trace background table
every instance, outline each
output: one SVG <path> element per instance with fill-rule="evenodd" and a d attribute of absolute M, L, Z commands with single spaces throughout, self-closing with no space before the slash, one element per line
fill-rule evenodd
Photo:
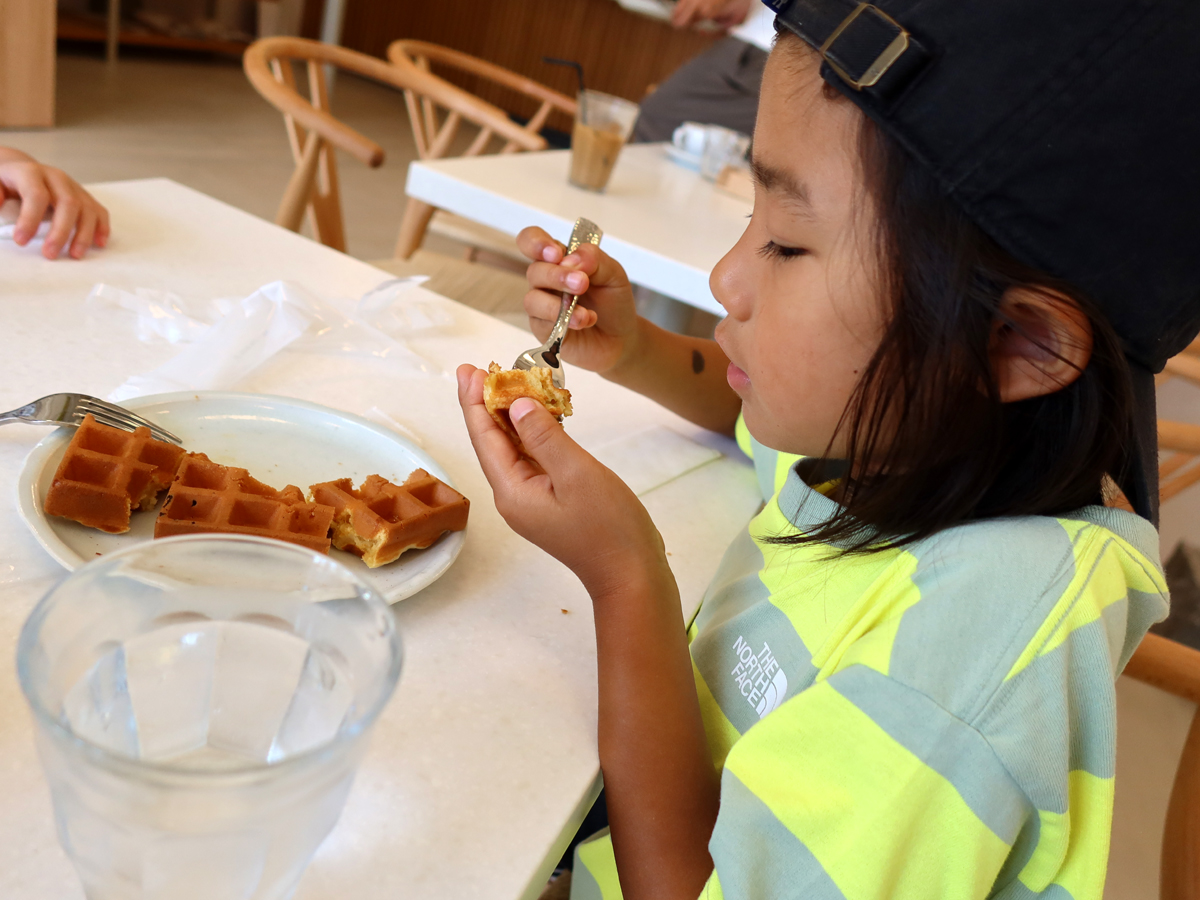
<path fill-rule="evenodd" d="M 717 188 L 694 171 L 670 161 L 663 144 L 628 145 L 623 149 L 606 192 L 600 195 L 568 184 L 569 151 L 550 151 L 414 162 L 410 165 L 406 193 L 433 205 L 513 235 L 528 225 L 538 225 L 557 235 L 568 234 L 576 217 L 585 216 L 605 229 L 604 249 L 621 263 L 633 282 L 722 317 L 725 313 L 709 291 L 708 280 L 711 270 L 742 235 L 753 203 Z"/>
<path fill-rule="evenodd" d="M 361 414 L 375 406 L 413 433 L 473 502 L 466 543 L 458 562 L 433 586 L 394 607 L 407 654 L 398 690 L 382 715 L 343 816 L 301 883 L 296 900 L 368 900 L 536 897 L 597 786 L 594 633 L 587 596 L 568 570 L 511 532 L 497 514 L 462 425 L 452 373 L 458 362 L 509 361 L 530 345 L 530 335 L 426 291 L 426 300 L 453 322 L 410 339 L 409 346 L 441 371 L 430 377 L 399 376 L 387 359 L 285 352 L 248 377 L 239 389 L 298 397 Z M 91 187 L 113 216 L 111 247 L 80 262 L 43 260 L 37 250 L 0 242 L 0 274 L 4 287 L 0 356 L 5 362 L 0 408 L 12 408 L 47 393 L 71 389 L 103 396 L 132 374 L 145 372 L 172 356 L 176 347 L 137 342 L 131 316 L 87 313 L 83 300 L 95 282 L 167 290 L 195 299 L 247 295 L 264 283 L 287 278 L 325 296 L 357 297 L 389 277 L 378 270 L 163 179 Z M 82 890 L 55 837 L 49 796 L 34 753 L 32 723 L 15 678 L 14 652 L 18 630 L 37 599 L 63 574 L 26 532 L 13 503 L 16 475 L 28 450 L 48 432 L 42 427 L 11 425 L 0 433 L 0 618 L 0 896 L 8 900 L 79 900 Z M 698 430 L 644 399 L 582 371 L 569 372 L 576 413 L 567 428 L 586 447 L 597 447 L 617 434 L 664 426 L 724 451 L 726 455 L 648 493 L 643 499 L 665 537 L 688 612 L 695 607 L 726 545 L 759 503 L 753 473 L 729 441 Z M 302 445 L 280 451 L 304 454 Z"/>

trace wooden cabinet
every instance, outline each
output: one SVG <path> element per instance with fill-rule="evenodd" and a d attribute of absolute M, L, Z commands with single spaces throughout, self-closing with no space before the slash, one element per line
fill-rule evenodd
<path fill-rule="evenodd" d="M 445 45 L 509 68 L 570 95 L 575 95 L 575 74 L 568 69 L 543 63 L 543 55 L 576 60 L 583 65 L 589 87 L 640 102 L 649 87 L 660 82 L 687 60 L 706 49 L 714 39 L 713 34 L 690 31 L 676 31 L 667 24 L 628 12 L 611 0 L 383 0 L 347 0 L 342 42 L 345 46 L 382 57 L 388 44 L 397 38 L 419 39 Z M 523 113 L 515 97 L 505 98 L 496 89 L 459 80 L 463 87 L 515 112 Z M 311 13 L 315 19 L 319 3 L 310 3 Z"/>
<path fill-rule="evenodd" d="M 48 127 L 54 125 L 55 75 L 55 0 L 0 0 L 0 128 Z"/>

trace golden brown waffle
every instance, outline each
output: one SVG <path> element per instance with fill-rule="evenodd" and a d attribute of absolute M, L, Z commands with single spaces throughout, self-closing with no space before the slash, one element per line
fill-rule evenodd
<path fill-rule="evenodd" d="M 168 497 L 155 524 L 154 538 L 197 533 L 234 533 L 273 538 L 301 545 L 320 552 L 328 552 L 330 544 L 329 531 L 334 512 L 332 506 L 306 502 L 299 488 L 290 484 L 280 492 L 256 480 L 244 469 L 219 465 L 203 454 L 194 453 L 184 456 L 171 486 Z"/>
<path fill-rule="evenodd" d="M 359 556 L 371 568 L 393 562 L 407 549 L 428 547 L 444 532 L 465 529 L 470 503 L 465 497 L 421 468 L 412 473 L 402 485 L 396 485 L 377 475 L 370 475 L 356 491 L 349 478 L 313 485 L 309 495 L 311 500 L 334 507 L 336 511 L 333 520 L 333 545 Z"/>
<path fill-rule="evenodd" d="M 510 420 L 508 410 L 512 403 L 520 397 L 529 397 L 539 402 L 561 422 L 564 416 L 572 415 L 569 390 L 555 387 L 553 383 L 551 369 L 538 367 L 527 370 L 502 370 L 497 363 L 491 362 L 484 385 L 484 403 L 491 417 L 509 436 L 522 456 L 528 456 L 515 428 Z"/>
<path fill-rule="evenodd" d="M 159 493 L 170 484 L 184 449 L 152 438 L 147 427 L 139 427 L 133 433 L 98 423 L 88 414 L 77 429 L 59 465 L 46 498 L 44 509 L 48 515 L 60 516 L 111 533 L 123 533 L 129 530 L 132 509 L 149 509 L 156 503 Z"/>

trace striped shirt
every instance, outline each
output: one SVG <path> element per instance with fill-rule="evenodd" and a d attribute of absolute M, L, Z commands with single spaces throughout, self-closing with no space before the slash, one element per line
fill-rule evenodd
<path fill-rule="evenodd" d="M 779 546 L 763 539 L 809 531 L 834 513 L 835 502 L 805 482 L 803 461 L 758 445 L 739 421 L 738 442 L 754 460 L 766 504 L 727 552 L 689 630 L 695 679 L 714 765 L 721 773 L 720 810 L 709 848 L 715 866 L 702 898 L 803 898 L 807 900 L 912 900 L 929 897 L 1072 900 L 1100 900 L 1105 879 L 1112 813 L 1115 754 L 1115 679 L 1151 623 L 1167 615 L 1167 598 L 1154 527 L 1132 513 L 1090 506 L 1068 515 L 987 520 L 954 527 L 909 546 L 863 556 L 840 556 L 828 545 Z M 577 847 L 572 900 L 621 897 L 610 841 L 604 832 Z"/>

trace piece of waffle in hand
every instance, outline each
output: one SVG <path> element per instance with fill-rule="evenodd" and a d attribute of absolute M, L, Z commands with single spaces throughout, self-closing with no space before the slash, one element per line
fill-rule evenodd
<path fill-rule="evenodd" d="M 564 416 L 572 415 L 570 391 L 554 386 L 551 369 L 536 367 L 526 370 L 503 370 L 494 360 L 489 366 L 484 385 L 484 404 L 493 419 L 508 435 L 522 456 L 528 456 L 517 432 L 510 419 L 508 411 L 513 401 L 521 397 L 529 397 L 539 402 L 561 422 Z"/>
<path fill-rule="evenodd" d="M 411 474 L 402 485 L 396 485 L 377 475 L 369 475 L 357 491 L 349 478 L 312 485 L 309 499 L 336 508 L 333 523 L 333 543 L 337 548 L 359 555 L 370 568 L 393 562 L 407 549 L 429 547 L 443 532 L 464 530 L 468 519 L 469 500 L 421 468 Z"/>
<path fill-rule="evenodd" d="M 154 534 L 156 538 L 195 533 L 238 533 L 273 538 L 297 544 L 321 552 L 328 552 L 330 544 L 329 531 L 334 512 L 332 507 L 307 501 L 298 487 L 290 485 L 280 491 L 256 480 L 244 469 L 219 465 L 203 454 L 193 453 L 184 457 L 172 482 L 167 500 L 156 521 Z"/>
<path fill-rule="evenodd" d="M 44 505 L 47 514 L 66 518 L 111 533 L 123 533 L 129 530 L 132 509 L 149 509 L 156 503 L 159 493 L 169 485 L 185 450 L 172 444 L 153 439 L 148 428 L 142 426 L 131 432 L 98 423 L 88 414 L 75 431 L 55 474 Z"/>

